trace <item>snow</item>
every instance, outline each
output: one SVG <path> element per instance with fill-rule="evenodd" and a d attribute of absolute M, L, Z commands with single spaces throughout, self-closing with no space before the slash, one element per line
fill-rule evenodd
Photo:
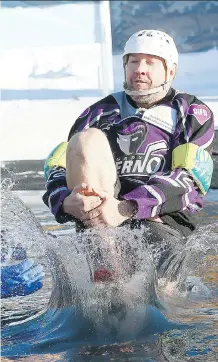
<path fill-rule="evenodd" d="M 26 100 L 14 101 L 1 101 L 1 121 L 0 144 L 0 149 L 1 161 L 20 160 L 36 160 L 45 159 L 53 148 L 58 144 L 66 140 L 70 129 L 74 121 L 82 112 L 86 108 L 91 104 L 97 101 L 100 98 L 89 98 L 85 97 L 78 101 L 70 99 L 58 100 L 36 100 L 30 101 Z"/>
<path fill-rule="evenodd" d="M 93 20 L 95 17 L 96 6 L 93 1 L 86 2 L 85 6 L 79 2 L 72 4 L 41 8 L 34 7 L 26 8 L 1 8 L 0 15 L 0 20 L 1 34 L 5 35 L 0 37 L 0 49 L 12 49 L 16 46 L 18 48 L 44 46 L 44 45 L 57 46 L 76 44 L 90 44 L 96 41 L 95 24 Z"/>
<path fill-rule="evenodd" d="M 0 38 L 0 69 L 1 101 L 0 108 L 1 120 L 0 143 L 0 161 L 21 160 L 35 160 L 44 159 L 57 144 L 67 139 L 69 131 L 76 118 L 90 105 L 103 97 L 99 90 L 102 83 L 102 72 L 101 53 L 102 49 L 96 41 L 94 20 L 95 8 L 92 2 L 85 4 L 79 4 L 56 6 L 43 9 L 29 8 L 2 9 L 0 15 L 1 33 L 5 35 Z M 203 53 L 180 54 L 178 71 L 177 76 L 173 84 L 176 88 L 198 96 L 208 104 L 215 114 L 216 127 L 218 128 L 218 85 L 217 81 L 218 67 L 218 50 L 213 49 Z M 113 55 L 115 91 L 121 90 L 123 81 L 122 55 Z M 13 25 L 8 27 L 8 23 Z"/>
<path fill-rule="evenodd" d="M 93 88 L 97 89 L 100 85 L 100 67 L 101 49 L 98 43 L 93 44 L 62 46 L 48 46 L 21 48 L 6 49 L 1 51 L 0 66 L 0 80 L 1 88 L 5 90 L 8 89 L 18 90 L 25 89 L 58 89 L 62 90 L 73 89 L 86 89 Z M 95 54 L 95 57 L 90 57 L 90 54 Z M 4 90 L 1 98 L 4 98 Z"/>

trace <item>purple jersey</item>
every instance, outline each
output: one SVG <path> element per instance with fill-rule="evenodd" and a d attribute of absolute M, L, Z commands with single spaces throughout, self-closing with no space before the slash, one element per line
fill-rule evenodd
<path fill-rule="evenodd" d="M 211 110 L 202 102 L 194 96 L 177 91 L 171 88 L 166 97 L 148 109 L 138 108 L 131 98 L 123 92 L 114 93 L 103 99 L 86 109 L 76 121 L 71 129 L 68 140 L 76 133 L 88 128 L 93 127 L 100 129 L 105 133 L 110 144 L 121 185 L 119 199 L 134 200 L 138 205 L 138 211 L 134 218 L 139 220 L 159 216 L 166 222 L 173 226 L 188 223 L 190 230 L 194 228 L 191 215 L 202 208 L 202 202 L 203 196 L 197 185 L 190 174 L 184 169 L 178 168 L 172 171 L 172 152 L 178 146 L 189 142 L 202 147 L 211 154 L 214 134 L 213 114 Z M 64 215 L 61 208 L 63 200 L 70 192 L 66 186 L 65 169 L 61 168 L 55 168 L 50 173 L 47 183 L 47 191 L 43 198 L 45 203 L 49 205 L 58 222 L 63 222 L 73 219 L 68 215 Z"/>

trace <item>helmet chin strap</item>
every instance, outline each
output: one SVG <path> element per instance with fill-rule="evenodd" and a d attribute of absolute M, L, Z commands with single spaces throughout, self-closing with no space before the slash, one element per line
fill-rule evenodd
<path fill-rule="evenodd" d="M 168 91 L 169 83 L 172 83 L 169 81 L 165 81 L 165 82 L 158 86 L 147 90 L 132 90 L 128 89 L 127 83 L 125 81 L 123 85 L 123 86 L 125 93 L 129 95 L 130 96 L 145 96 L 159 93 L 163 91 Z"/>

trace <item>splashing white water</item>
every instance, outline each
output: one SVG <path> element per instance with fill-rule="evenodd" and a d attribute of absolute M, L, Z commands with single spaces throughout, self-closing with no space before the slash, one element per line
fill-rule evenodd
<path fill-rule="evenodd" d="M 36 255 L 47 255 L 53 278 L 53 289 L 49 304 L 50 308 L 61 308 L 68 306 L 76 305 L 87 319 L 91 320 L 98 330 L 106 329 L 111 330 L 115 329 L 124 335 L 127 330 L 139 330 L 146 318 L 146 306 L 151 303 L 164 307 L 163 311 L 169 319 L 184 322 L 191 314 L 193 319 L 200 307 L 204 314 L 206 307 L 214 310 L 218 297 L 216 280 L 218 243 L 217 234 L 214 229 L 218 224 L 201 227 L 198 232 L 188 239 L 186 245 L 173 245 L 170 256 L 164 263 L 165 270 L 163 279 L 158 281 L 158 289 L 157 287 L 156 274 L 150 249 L 146 242 L 147 228 L 142 228 L 133 231 L 127 228 L 108 229 L 104 234 L 88 230 L 81 234 L 72 234 L 55 238 L 49 236 L 45 233 L 32 213 L 21 200 L 16 197 L 9 189 L 2 193 L 2 226 L 7 232 L 7 240 L 11 243 L 22 242 L 22 245 Z M 197 295 L 197 300 L 187 299 L 187 291 L 183 288 L 189 276 L 198 278 L 210 288 L 212 297 L 208 300 L 207 295 L 204 301 Z M 109 270 L 115 271 L 114 279 L 106 282 L 92 282 L 96 268 L 102 265 Z M 169 280 L 173 280 L 170 285 Z"/>

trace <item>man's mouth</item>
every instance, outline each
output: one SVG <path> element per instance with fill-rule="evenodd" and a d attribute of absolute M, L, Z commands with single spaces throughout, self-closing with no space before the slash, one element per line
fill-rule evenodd
<path fill-rule="evenodd" d="M 147 83 L 147 81 L 137 80 L 133 81 L 136 83 Z"/>

